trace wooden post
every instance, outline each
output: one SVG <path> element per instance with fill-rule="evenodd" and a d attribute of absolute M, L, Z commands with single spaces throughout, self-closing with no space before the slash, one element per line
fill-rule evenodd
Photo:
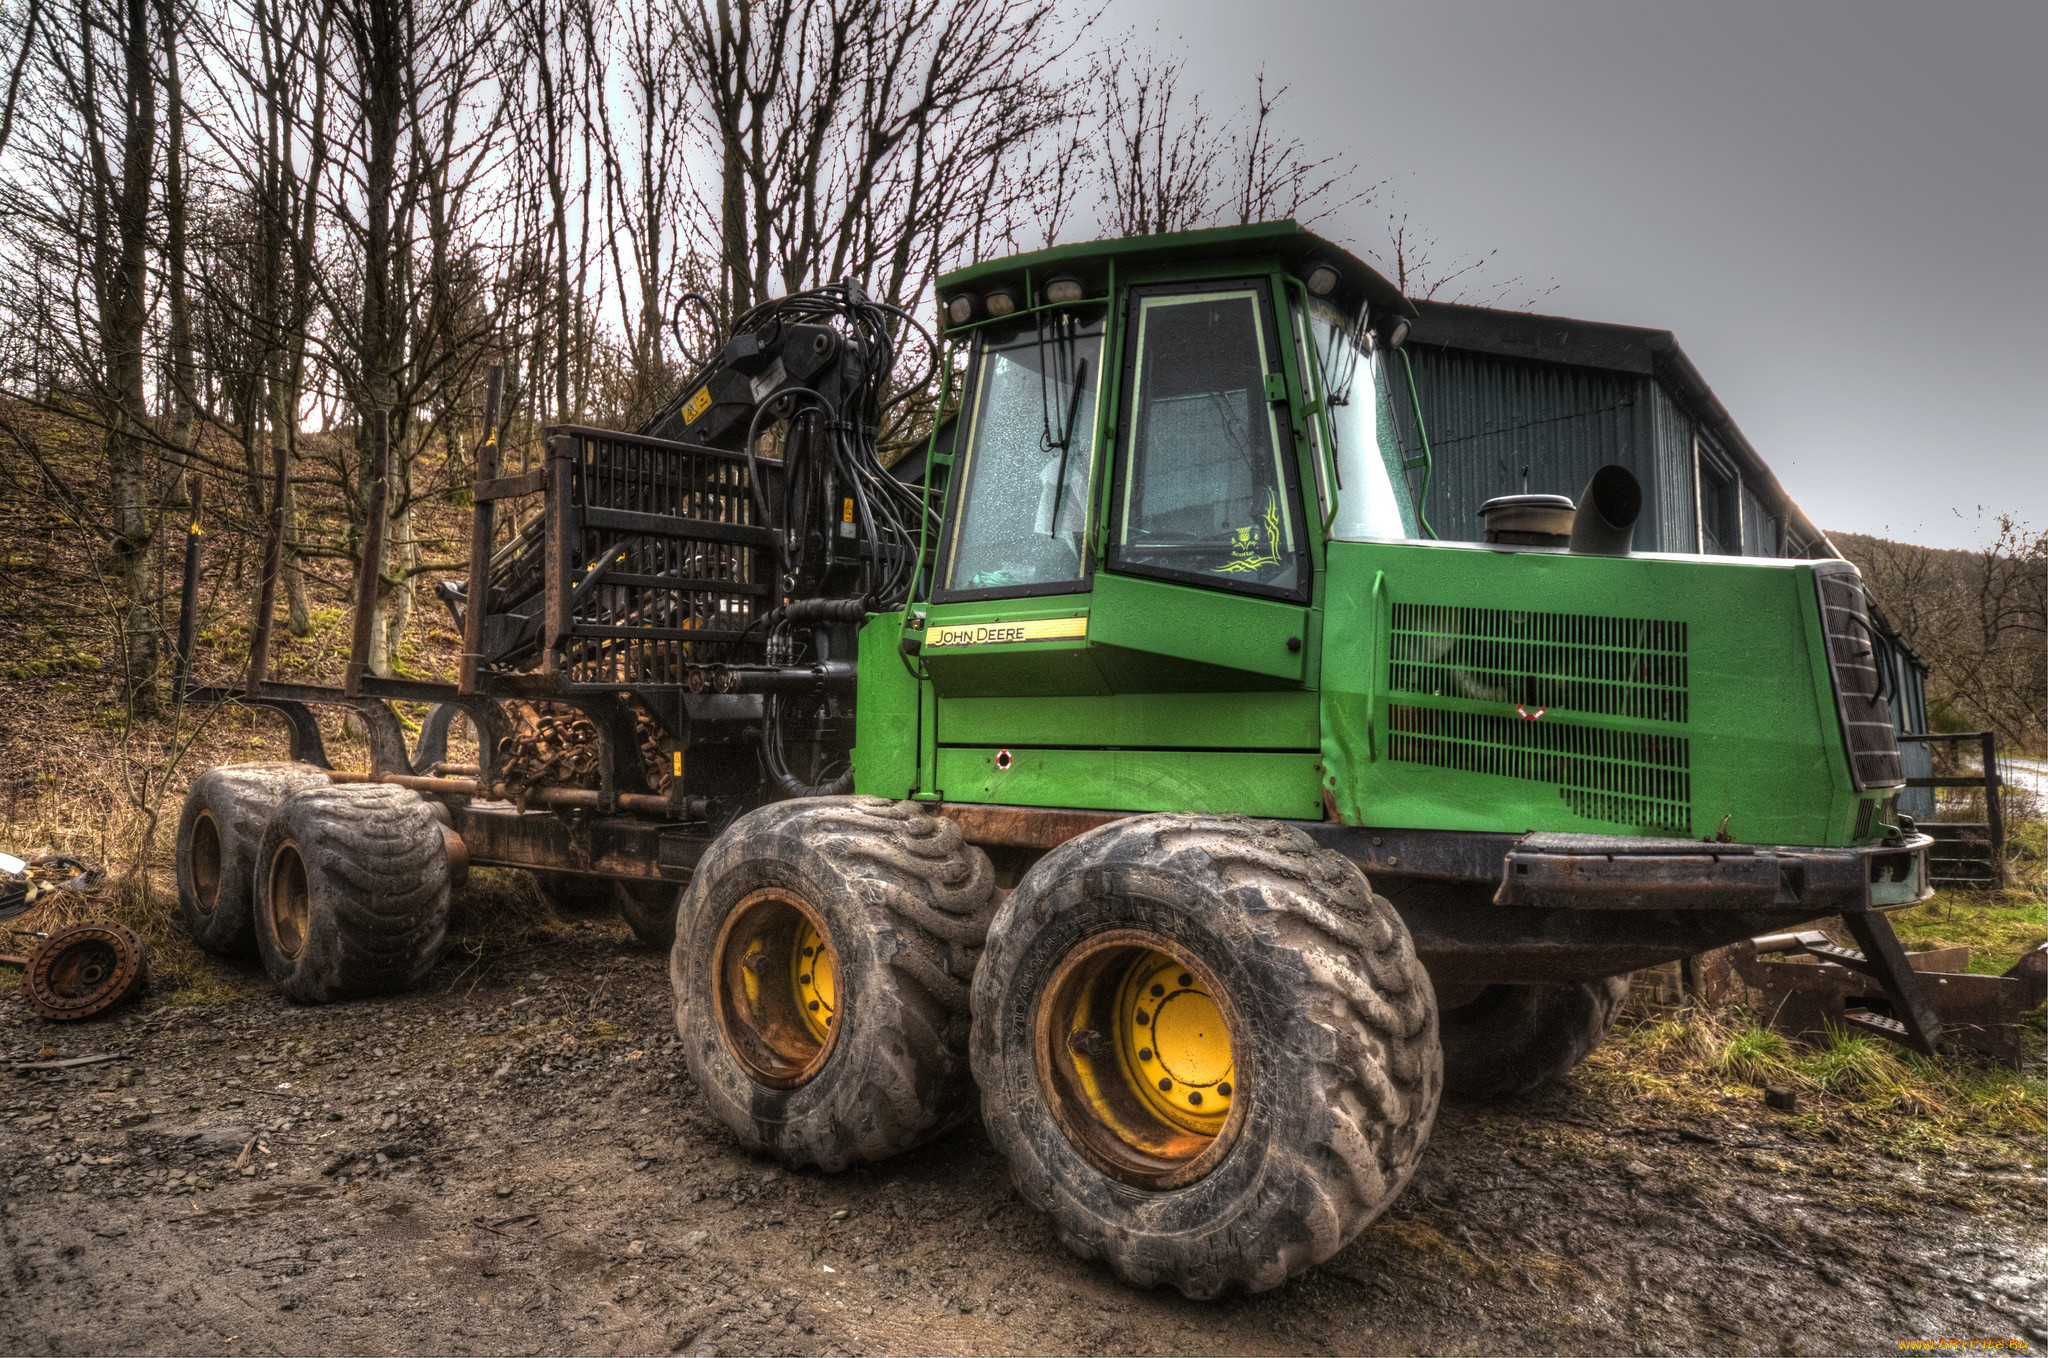
<path fill-rule="evenodd" d="M 459 692 L 466 694 L 475 692 L 490 602 L 490 567 L 495 525 L 495 499 L 486 498 L 486 483 L 497 477 L 499 464 L 498 423 L 504 376 L 502 365 L 493 364 L 488 368 L 484 411 L 485 435 L 476 453 L 473 486 L 473 511 L 469 573 L 464 620 L 464 637 L 458 677 Z"/>
<path fill-rule="evenodd" d="M 188 477 L 188 493 L 190 512 L 183 571 L 173 694 L 174 702 L 183 700 L 188 681 L 196 631 L 196 608 L 201 547 L 203 496 L 204 481 L 197 473 Z"/>
<path fill-rule="evenodd" d="M 288 470 L 288 451 L 283 445 L 274 448 L 274 469 L 270 518 L 266 533 L 263 570 L 255 628 L 251 643 L 250 664 L 245 692 L 252 695 L 260 693 L 267 679 L 270 642 L 275 606 L 277 580 L 281 567 Z"/>
<path fill-rule="evenodd" d="M 375 444 L 362 553 L 358 577 L 351 651 L 344 679 L 344 692 L 350 696 L 359 695 L 361 682 L 367 667 L 381 574 L 384 543 L 389 461 L 389 413 L 380 410 L 375 413 Z"/>

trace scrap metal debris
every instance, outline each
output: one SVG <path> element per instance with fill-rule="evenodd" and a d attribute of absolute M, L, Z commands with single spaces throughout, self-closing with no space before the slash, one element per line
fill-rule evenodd
<path fill-rule="evenodd" d="M 14 918 L 60 889 L 84 889 L 95 885 L 103 875 L 101 869 L 69 855 L 51 854 L 25 860 L 0 853 L 0 920 Z"/>
<path fill-rule="evenodd" d="M 1712 1004 L 1742 1002 L 1766 1017 L 1774 1029 L 1794 1037 L 1840 1029 L 1893 1037 L 1904 1029 L 1890 1017 L 1883 986 L 1855 966 L 1861 955 L 1834 945 L 1824 933 L 1808 932 L 1766 936 L 1708 955 L 1701 979 L 1701 998 Z M 2022 1017 L 2048 997 L 2048 944 L 2027 954 L 2002 976 L 1968 973 L 1969 948 L 1953 947 L 1905 954 L 1940 1022 L 1945 1039 L 2016 1067 L 2039 1047 Z M 1776 953 L 1783 961 L 1765 960 Z"/>

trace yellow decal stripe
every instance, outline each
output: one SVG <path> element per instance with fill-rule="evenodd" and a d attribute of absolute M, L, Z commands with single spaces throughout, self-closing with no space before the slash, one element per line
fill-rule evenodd
<path fill-rule="evenodd" d="M 690 398 L 683 408 L 683 415 L 686 424 L 693 423 L 712 405 L 712 398 L 707 384 Z"/>
<path fill-rule="evenodd" d="M 1087 631 L 1087 617 L 1063 618 L 933 627 L 925 639 L 925 649 L 1067 639 L 1085 638 Z"/>

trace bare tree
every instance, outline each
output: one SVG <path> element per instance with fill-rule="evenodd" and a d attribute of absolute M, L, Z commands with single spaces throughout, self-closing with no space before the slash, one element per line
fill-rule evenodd
<path fill-rule="evenodd" d="M 1218 208 L 1226 149 L 1225 134 L 1202 104 L 1200 93 L 1182 91 L 1183 62 L 1146 53 L 1133 57 L 1127 49 L 1111 53 L 1093 73 L 1104 138 L 1098 170 L 1100 223 L 1108 233 L 1121 236 L 1161 234 L 1209 225 Z"/>
<path fill-rule="evenodd" d="M 1014 243 L 1029 217 L 1047 165 L 1030 154 L 1073 115 L 1075 81 L 1057 74 L 1077 29 L 1060 26 L 1051 0 L 796 0 L 770 7 L 728 0 L 675 0 L 692 102 L 716 167 L 715 193 L 699 185 L 701 249 L 721 261 L 721 307 L 728 317 L 775 293 L 839 279 L 857 279 L 875 296 L 898 306 L 916 305 L 945 261 L 982 254 L 997 242 Z"/>
<path fill-rule="evenodd" d="M 2011 514 L 1978 511 L 1985 546 L 1970 552 L 1931 549 L 1914 544 L 1852 534 L 1830 534 L 1844 554 L 1861 569 L 1871 590 L 1908 644 L 1930 665 L 1927 707 L 1937 730 L 1992 730 L 2006 747 L 2044 753 L 2043 695 L 2048 692 L 2048 532 L 2032 529 Z"/>
<path fill-rule="evenodd" d="M 151 556 L 158 516 L 145 475 L 156 437 L 148 422 L 146 330 L 150 311 L 150 264 L 159 131 L 155 31 L 147 0 L 64 0 L 24 16 L 26 73 L 8 98 L 23 97 L 24 124 L 10 124 L 12 154 L 22 171 L 0 180 L 0 207 L 15 263 L 29 271 L 27 304 L 64 352 L 58 386 L 45 397 L 85 415 L 98 432 L 104 451 L 106 512 L 90 520 L 106 542 L 119 599 L 117 636 L 125 696 L 137 713 L 155 710 L 158 624 Z M 66 487 L 69 501 L 83 505 L 82 498 Z"/>

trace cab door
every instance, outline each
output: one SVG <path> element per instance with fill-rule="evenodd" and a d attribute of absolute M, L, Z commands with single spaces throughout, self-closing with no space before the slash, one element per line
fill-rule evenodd
<path fill-rule="evenodd" d="M 1115 692 L 1177 692 L 1300 687 L 1309 671 L 1312 563 L 1302 506 L 1283 345 L 1268 280 L 1251 278 L 1133 288 L 1127 299 L 1109 505 L 1100 530 L 1103 567 L 1095 577 L 1087 638 L 1107 684 Z"/>

